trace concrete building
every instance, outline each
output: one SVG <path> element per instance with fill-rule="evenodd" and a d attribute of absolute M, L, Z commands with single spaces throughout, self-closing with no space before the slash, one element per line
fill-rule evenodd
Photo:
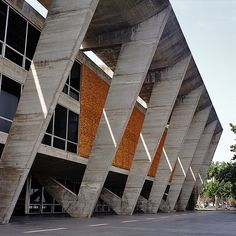
<path fill-rule="evenodd" d="M 214 154 L 222 132 L 222 128 L 205 86 L 171 6 L 168 0 L 137 1 L 115 0 L 71 0 L 67 1 L 53 0 L 42 0 L 38 1 L 49 11 L 46 20 L 23 0 L 0 0 L 0 185 L 0 223 L 7 223 L 13 214 L 42 214 L 67 213 L 73 217 L 84 218 L 98 212 L 131 215 L 135 212 L 154 213 L 172 210 L 186 210 L 188 203 L 194 202 L 191 196 L 194 189 L 199 188 Z M 85 55 L 85 51 L 92 51 L 115 73 L 111 77 Z"/>

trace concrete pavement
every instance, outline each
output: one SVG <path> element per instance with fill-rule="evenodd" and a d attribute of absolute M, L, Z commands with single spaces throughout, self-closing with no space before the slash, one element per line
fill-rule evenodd
<path fill-rule="evenodd" d="M 180 236 L 197 235 L 217 235 L 224 236 L 236 235 L 236 212 L 222 211 L 212 211 L 210 212 L 189 212 L 165 214 L 122 216 L 105 216 L 93 217 L 90 219 L 75 219 L 63 216 L 38 216 L 18 217 L 14 217 L 10 223 L 6 225 L 0 225 L 0 235 L 8 236 L 21 235 L 44 235 L 46 236 L 61 235 L 65 236 L 70 235 L 77 235 L 88 236 L 92 235 L 103 236 L 109 235 L 110 236 L 127 235 L 131 236 L 148 235 L 169 236 L 170 235 Z"/>

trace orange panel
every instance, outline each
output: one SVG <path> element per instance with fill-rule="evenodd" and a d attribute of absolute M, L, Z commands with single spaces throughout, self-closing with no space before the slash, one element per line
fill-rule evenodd
<path fill-rule="evenodd" d="M 135 151 L 138 143 L 139 137 L 144 119 L 145 115 L 137 108 L 135 107 L 132 113 L 129 121 L 123 136 L 122 140 L 118 149 L 115 157 L 113 161 L 113 166 L 115 166 L 124 169 L 130 170 L 133 158 L 134 158 Z"/>
<path fill-rule="evenodd" d="M 102 112 L 109 89 L 109 85 L 86 66 L 82 64 L 82 72 L 81 91 L 80 114 L 80 126 L 79 152 L 80 156 L 88 158 L 90 155 L 93 144 L 99 123 L 102 113 Z"/>
<path fill-rule="evenodd" d="M 171 175 L 169 179 L 169 183 L 171 183 L 173 179 L 176 167 L 177 163 L 177 160 L 175 164 L 175 165 L 172 171 Z"/>
<path fill-rule="evenodd" d="M 163 149 L 166 139 L 167 135 L 167 129 L 166 129 L 163 134 L 159 145 L 155 156 L 153 160 L 152 164 L 149 170 L 148 176 L 153 177 L 155 177 L 157 170 L 159 164 Z"/>

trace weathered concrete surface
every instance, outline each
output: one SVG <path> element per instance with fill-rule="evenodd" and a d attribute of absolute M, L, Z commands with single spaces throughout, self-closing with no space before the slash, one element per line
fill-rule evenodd
<path fill-rule="evenodd" d="M 32 164 L 42 139 L 50 120 L 58 99 L 82 42 L 87 29 L 97 5 L 98 0 L 78 1 L 76 0 L 64 1 L 54 0 L 51 9 L 46 20 L 45 25 L 40 37 L 31 68 L 26 79 L 23 92 L 16 113 L 0 162 L 0 222 L 7 223 L 10 218 L 16 202 Z"/>
<path fill-rule="evenodd" d="M 167 236 L 194 236 L 198 235 L 205 236 L 235 236 L 236 228 L 236 216 L 235 212 L 223 211 L 206 211 L 204 212 L 191 212 L 163 214 L 147 215 L 120 216 L 94 217 L 90 219 L 79 220 L 67 217 L 49 216 L 38 216 L 14 217 L 11 224 L 0 227 L 0 235 L 8 236 L 31 235 L 35 235 L 56 236 L 60 235 L 67 236 L 75 235 L 92 236 L 90 235 L 102 236 L 106 235 L 113 236 L 123 235 L 136 236 L 150 235 Z"/>
<path fill-rule="evenodd" d="M 176 208 L 178 210 L 185 210 L 192 192 L 194 186 L 201 166 L 204 161 L 205 158 L 207 158 L 209 147 L 211 147 L 211 142 L 214 140 L 212 138 L 216 128 L 217 124 L 218 121 L 214 121 L 206 126 L 199 142 L 190 167 L 186 175 L 185 181 L 184 181 L 181 192 L 179 196 L 179 199 L 177 203 Z"/>
<path fill-rule="evenodd" d="M 124 214 L 131 215 L 133 212 L 137 202 L 149 170 L 155 155 L 162 136 L 175 103 L 176 99 L 187 70 L 191 57 L 189 56 L 172 67 L 166 69 L 161 72 L 161 79 L 154 85 L 145 118 L 135 154 L 122 198 L 122 207 L 120 210 L 119 214 Z"/>
<path fill-rule="evenodd" d="M 192 160 L 198 144 L 207 122 L 209 115 L 210 115 L 211 107 L 209 107 L 202 110 L 200 111 L 195 114 L 192 121 L 187 134 L 184 139 L 184 141 L 180 151 L 179 156 L 170 187 L 168 194 L 167 200 L 169 205 L 169 209 L 170 211 L 174 210 L 174 208 L 178 198 L 188 170 L 190 166 Z"/>
<path fill-rule="evenodd" d="M 157 173 L 150 193 L 147 211 L 147 213 L 157 213 L 159 206 L 168 183 L 169 178 L 179 155 L 180 150 L 185 136 L 191 123 L 193 117 L 199 101 L 201 95 L 204 87 L 200 86 L 189 93 L 185 98 L 175 105 L 171 116 L 169 128 L 167 137 L 165 145 L 165 150 L 162 155 L 157 169 Z"/>
<path fill-rule="evenodd" d="M 214 136 L 208 151 L 207 155 L 200 168 L 199 173 L 197 177 L 197 180 L 195 184 L 198 189 L 198 193 L 199 191 L 200 193 L 203 182 L 207 175 L 210 163 L 211 163 L 218 145 L 219 141 L 220 138 L 222 133 L 220 132 Z"/>
<path fill-rule="evenodd" d="M 92 214 L 100 194 L 115 155 L 118 148 L 128 122 L 142 85 L 147 73 L 154 54 L 161 36 L 170 12 L 170 8 L 167 8 L 162 12 L 135 26 L 130 42 L 123 44 L 120 52 L 119 57 L 111 84 L 97 132 L 91 153 L 80 188 L 78 202 L 72 205 L 68 210 L 69 214 L 75 217 L 90 217 Z"/>
<path fill-rule="evenodd" d="M 54 197 L 57 202 L 66 210 L 73 202 L 77 200 L 77 195 L 71 191 L 69 190 L 63 185 L 53 178 L 45 175 L 44 176 L 42 172 L 41 174 L 35 175 L 34 173 L 34 176 L 41 185 L 44 186 L 44 187 L 49 194 Z"/>

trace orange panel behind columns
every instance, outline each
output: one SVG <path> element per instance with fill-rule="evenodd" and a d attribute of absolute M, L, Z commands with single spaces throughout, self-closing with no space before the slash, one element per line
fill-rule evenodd
<path fill-rule="evenodd" d="M 171 183 L 173 179 L 174 176 L 177 163 L 178 160 L 177 160 L 173 169 L 171 175 L 169 179 L 169 183 Z"/>
<path fill-rule="evenodd" d="M 138 142 L 140 134 L 144 119 L 145 115 L 144 113 L 140 111 L 137 107 L 134 107 L 134 109 L 132 113 L 129 121 L 123 136 L 119 148 L 113 161 L 113 166 L 115 166 L 124 169 L 130 170 L 133 159 Z"/>
<path fill-rule="evenodd" d="M 159 145 L 155 156 L 153 160 L 152 164 L 149 170 L 148 176 L 153 177 L 155 177 L 157 170 L 159 164 L 163 149 L 166 139 L 167 135 L 167 130 L 166 128 L 163 134 Z"/>
<path fill-rule="evenodd" d="M 109 89 L 109 85 L 102 79 L 94 73 L 91 69 L 84 65 L 82 65 L 82 70 L 81 93 L 80 111 L 79 144 L 79 155 L 83 157 L 88 158 L 90 155 L 92 147 L 95 137 L 104 106 Z"/>

